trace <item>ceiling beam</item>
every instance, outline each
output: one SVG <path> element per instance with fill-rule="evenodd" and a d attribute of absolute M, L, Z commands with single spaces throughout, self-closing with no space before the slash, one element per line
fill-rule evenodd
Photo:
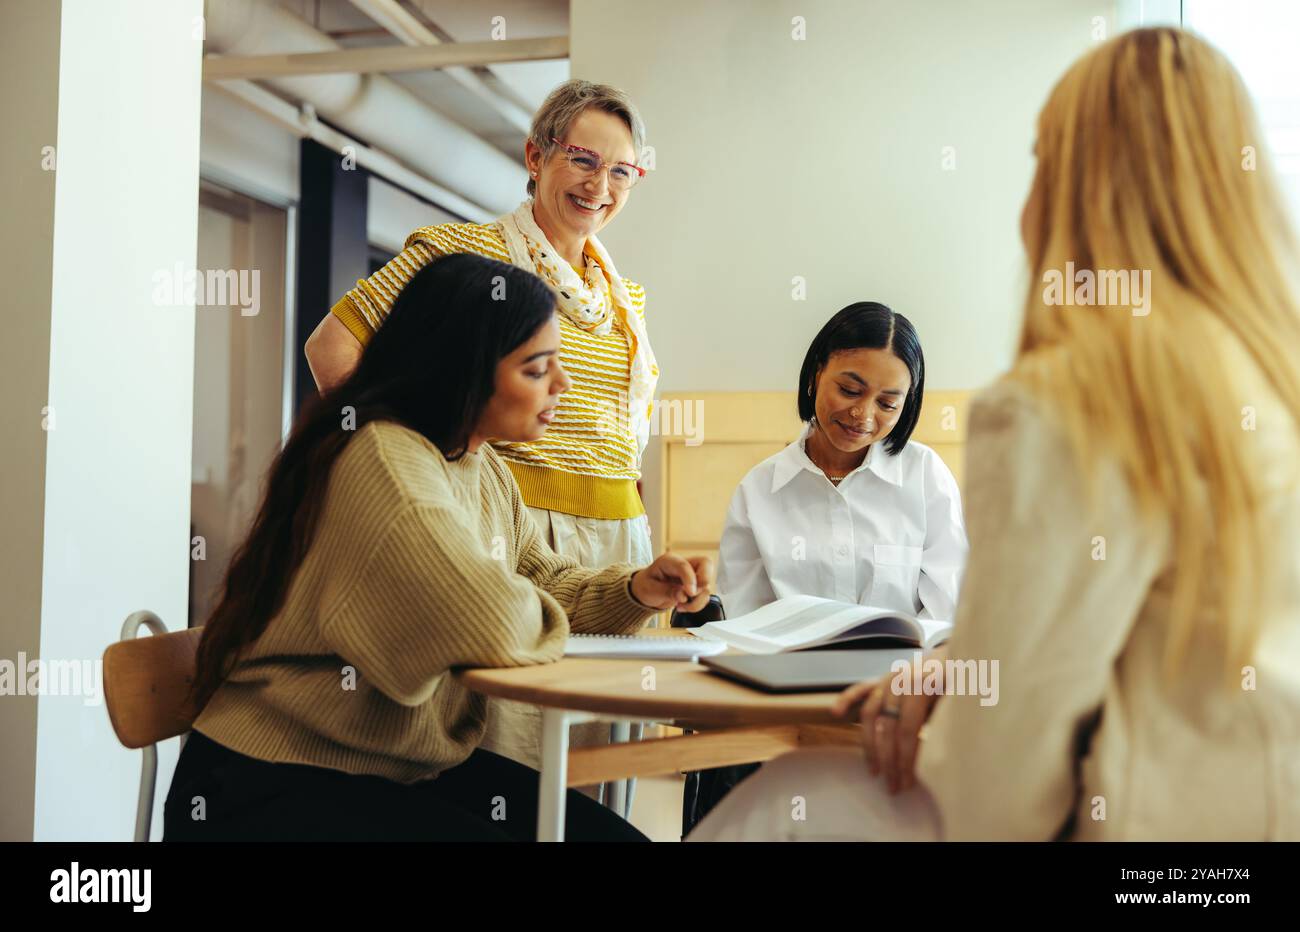
<path fill-rule="evenodd" d="M 351 0 L 352 4 L 407 46 L 433 46 L 443 44 L 442 39 L 396 0 Z M 513 127 L 526 135 L 531 127 L 531 115 L 492 90 L 482 78 L 471 69 L 463 67 L 449 67 L 443 72 L 449 77 L 478 98 Z"/>
<path fill-rule="evenodd" d="M 249 80 L 337 73 L 357 74 L 444 69 L 454 67 L 471 67 L 510 62 L 564 59 L 569 56 L 569 38 L 565 36 L 447 44 L 432 46 L 394 46 L 348 49 L 324 52 L 237 56 L 206 55 L 203 61 L 203 80 Z"/>
<path fill-rule="evenodd" d="M 442 40 L 415 16 L 402 6 L 399 0 L 351 0 L 351 3 L 404 44 L 409 46 L 442 44 Z"/>

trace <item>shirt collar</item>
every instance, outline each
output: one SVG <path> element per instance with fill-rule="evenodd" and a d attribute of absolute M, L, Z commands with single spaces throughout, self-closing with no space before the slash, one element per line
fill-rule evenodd
<path fill-rule="evenodd" d="M 801 472 L 806 471 L 822 476 L 822 472 L 807 455 L 804 444 L 813 427 L 810 422 L 805 425 L 800 437 L 790 444 L 778 455 L 773 473 L 772 492 L 777 492 Z M 870 446 L 862 464 L 848 474 L 841 482 L 841 486 L 853 476 L 864 469 L 869 470 L 880 478 L 897 486 L 903 485 L 901 456 L 887 454 L 879 441 Z"/>

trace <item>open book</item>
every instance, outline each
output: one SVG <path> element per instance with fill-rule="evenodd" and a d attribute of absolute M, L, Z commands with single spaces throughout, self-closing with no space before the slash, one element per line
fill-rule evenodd
<path fill-rule="evenodd" d="M 822 647 L 868 647 L 900 645 L 929 649 L 947 640 L 952 628 L 951 622 L 918 619 L 904 613 L 810 596 L 802 595 L 783 598 L 745 615 L 689 629 L 697 637 L 719 641 L 750 653 L 768 654 Z"/>

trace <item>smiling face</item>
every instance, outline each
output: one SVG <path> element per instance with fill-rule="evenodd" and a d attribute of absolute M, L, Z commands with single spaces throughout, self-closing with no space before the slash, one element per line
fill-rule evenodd
<path fill-rule="evenodd" d="M 488 439 L 516 442 L 532 442 L 542 437 L 554 416 L 559 396 L 570 388 L 571 382 L 559 361 L 560 333 L 558 319 L 553 316 L 531 338 L 497 364 L 494 391 L 475 429 L 471 448 Z"/>
<path fill-rule="evenodd" d="M 889 349 L 859 349 L 835 351 L 817 375 L 815 395 L 815 417 L 825 439 L 841 454 L 863 453 L 870 445 L 887 438 L 900 418 L 911 383 L 911 377 L 906 364 Z"/>
<path fill-rule="evenodd" d="M 584 240 L 600 231 L 622 209 L 630 191 L 613 189 L 609 184 L 608 171 L 603 168 L 591 176 L 570 164 L 562 148 L 555 146 L 546 161 L 531 140 L 526 145 L 525 157 L 530 174 L 536 173 L 535 216 L 539 225 L 548 232 L 559 231 L 562 239 Z M 621 161 L 635 164 L 636 160 L 631 131 L 619 117 L 601 110 L 587 109 L 573 121 L 561 141 L 567 143 L 597 152 L 606 164 Z"/>

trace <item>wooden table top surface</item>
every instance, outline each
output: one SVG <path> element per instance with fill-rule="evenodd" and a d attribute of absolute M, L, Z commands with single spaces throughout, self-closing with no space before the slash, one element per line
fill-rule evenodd
<path fill-rule="evenodd" d="M 465 686 L 482 694 L 550 707 L 642 718 L 646 720 L 706 725 L 744 725 L 842 723 L 829 712 L 838 691 L 788 694 L 768 694 L 727 679 L 694 662 L 656 659 L 616 659 L 564 658 L 554 663 L 512 668 L 463 670 L 456 674 Z M 641 635 L 692 637 L 681 629 L 646 629 Z"/>

